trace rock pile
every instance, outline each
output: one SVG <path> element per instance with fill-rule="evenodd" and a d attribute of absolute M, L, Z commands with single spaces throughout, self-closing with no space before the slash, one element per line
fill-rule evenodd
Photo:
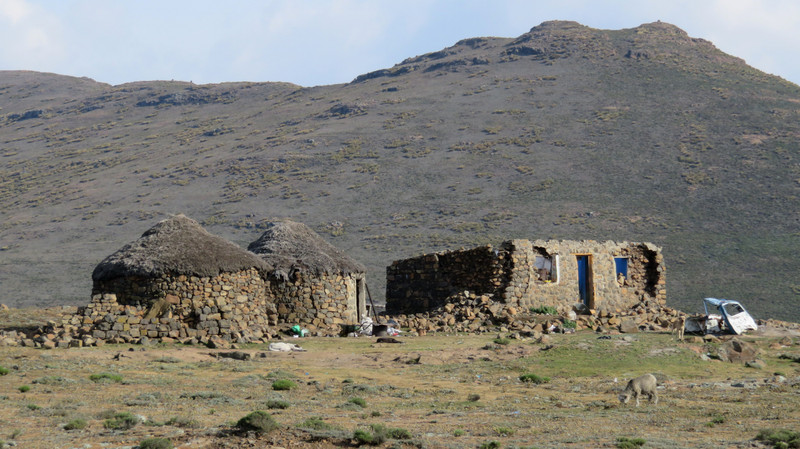
<path fill-rule="evenodd" d="M 569 307 L 563 306 L 557 309 L 558 315 L 535 314 L 528 310 L 523 310 L 519 307 L 494 300 L 492 294 L 482 295 L 464 291 L 450 297 L 445 305 L 436 308 L 429 312 L 404 315 L 399 315 L 392 317 L 400 327 L 411 329 L 421 335 L 431 332 L 478 332 L 509 331 L 532 335 L 540 333 L 562 332 L 566 329 L 590 329 L 601 332 L 617 332 L 629 333 L 643 331 L 662 331 L 669 330 L 687 314 L 666 306 L 656 299 L 646 300 L 627 310 L 604 311 L 600 312 L 585 310 L 580 314 L 575 312 L 582 307 Z"/>

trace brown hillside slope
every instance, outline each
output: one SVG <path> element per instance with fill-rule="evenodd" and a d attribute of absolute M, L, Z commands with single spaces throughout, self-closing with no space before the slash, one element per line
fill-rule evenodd
<path fill-rule="evenodd" d="M 654 23 L 623 30 L 597 30 L 572 22 L 546 22 L 517 38 L 471 38 L 437 52 L 410 58 L 395 66 L 360 76 L 349 84 L 306 88 L 284 83 L 233 83 L 210 85 L 159 81 L 110 86 L 83 79 L 28 72 L 0 72 L 0 301 L 16 306 L 87 302 L 93 265 L 170 213 L 186 213 L 212 232 L 245 246 L 259 236 L 268 222 L 287 218 L 307 224 L 367 267 L 373 292 L 379 297 L 386 267 L 393 260 L 425 252 L 517 238 L 554 238 L 651 241 L 664 247 L 669 273 L 669 304 L 694 313 L 705 295 L 743 300 L 756 316 L 799 320 L 798 241 L 800 178 L 800 87 L 759 71 L 669 24 Z"/>

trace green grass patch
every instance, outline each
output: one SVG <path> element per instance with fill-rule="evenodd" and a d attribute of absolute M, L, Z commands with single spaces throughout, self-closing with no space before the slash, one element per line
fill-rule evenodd
<path fill-rule="evenodd" d="M 123 379 L 122 375 L 110 373 L 101 373 L 99 374 L 93 374 L 89 376 L 89 379 L 94 382 L 98 383 L 102 382 L 106 382 L 121 383 Z"/>
<path fill-rule="evenodd" d="M 619 449 L 634 449 L 638 448 L 642 446 L 646 443 L 646 440 L 639 438 L 635 438 L 619 437 L 616 441 L 616 447 Z"/>
<path fill-rule="evenodd" d="M 173 449 L 174 447 L 173 443 L 169 439 L 163 438 L 147 438 L 149 439 L 142 440 L 139 444 L 139 449 Z"/>
<path fill-rule="evenodd" d="M 134 427 L 141 422 L 139 421 L 141 419 L 129 412 L 122 412 L 120 413 L 116 413 L 112 418 L 106 419 L 103 423 L 104 428 L 114 430 L 126 430 L 130 429 Z"/>
<path fill-rule="evenodd" d="M 9 374 L 10 370 L 2 366 L 0 366 L 0 376 L 4 376 L 8 374 Z"/>
<path fill-rule="evenodd" d="M 272 389 L 278 391 L 287 391 L 296 388 L 297 384 L 293 381 L 288 379 L 277 379 L 272 384 Z"/>
<path fill-rule="evenodd" d="M 550 378 L 548 377 L 540 376 L 536 374 L 532 373 L 527 373 L 519 376 L 520 381 L 527 383 L 542 384 L 550 382 Z"/>
<path fill-rule="evenodd" d="M 23 393 L 30 391 L 31 387 L 27 385 L 23 385 L 19 387 L 18 386 L 18 390 Z"/>
<path fill-rule="evenodd" d="M 82 419 L 73 419 L 63 426 L 64 430 L 80 430 L 84 429 L 87 425 L 87 424 L 86 420 Z"/>
<path fill-rule="evenodd" d="M 758 432 L 756 440 L 772 444 L 774 448 L 782 449 L 795 448 L 800 448 L 800 432 L 788 430 L 789 429 L 765 429 Z"/>
<path fill-rule="evenodd" d="M 552 306 L 540 306 L 536 307 L 532 307 L 529 309 L 531 313 L 537 314 L 552 315 L 557 315 L 558 313 L 556 308 Z"/>

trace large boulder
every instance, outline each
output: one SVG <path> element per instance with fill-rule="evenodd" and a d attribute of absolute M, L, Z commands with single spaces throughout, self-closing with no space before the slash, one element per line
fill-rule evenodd
<path fill-rule="evenodd" d="M 742 341 L 737 338 L 734 338 L 719 346 L 718 353 L 720 360 L 735 363 L 743 363 L 755 361 L 759 353 L 758 349 L 755 345 Z"/>

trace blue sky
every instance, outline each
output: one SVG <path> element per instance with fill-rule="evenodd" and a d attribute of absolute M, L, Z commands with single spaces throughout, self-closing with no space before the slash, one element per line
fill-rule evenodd
<path fill-rule="evenodd" d="M 307 86 L 349 82 L 360 74 L 391 66 L 408 57 L 439 50 L 464 38 L 482 36 L 515 37 L 546 20 L 573 20 L 598 29 L 630 28 L 659 20 L 677 25 L 692 36 L 712 41 L 720 50 L 741 58 L 754 67 L 800 85 L 800 0 L 595 0 L 525 1 L 503 0 L 482 1 L 426 0 L 308 0 L 217 1 L 195 0 L 0 0 L 0 70 L 32 70 L 87 77 L 111 84 L 149 80 L 183 80 L 202 84 L 230 81 L 284 81 Z"/>

